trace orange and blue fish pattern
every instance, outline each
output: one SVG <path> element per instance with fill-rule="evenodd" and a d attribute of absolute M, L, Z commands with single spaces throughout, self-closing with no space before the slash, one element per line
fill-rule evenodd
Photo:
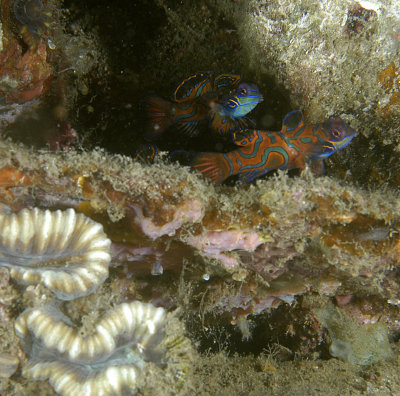
<path fill-rule="evenodd" d="M 215 77 L 212 72 L 197 73 L 187 78 L 178 85 L 172 95 L 171 102 L 155 95 L 150 95 L 145 98 L 145 108 L 149 124 L 147 129 L 146 138 L 155 139 L 171 126 L 175 126 L 190 136 L 195 136 L 198 132 L 198 124 L 206 119 L 213 130 L 220 134 L 224 135 L 249 126 L 249 121 L 245 116 L 261 102 L 263 98 L 255 84 L 241 82 L 240 76 L 236 75 L 225 74 Z"/>
<path fill-rule="evenodd" d="M 297 168 L 304 169 L 308 163 L 314 171 L 320 174 L 323 170 L 323 160 L 342 148 L 346 147 L 358 133 L 339 117 L 331 116 L 326 122 L 304 126 L 303 114 L 299 109 L 288 114 L 284 119 L 281 131 L 277 132 L 246 129 L 238 131 L 233 134 L 234 143 L 240 148 L 227 153 L 199 153 L 192 163 L 193 167 L 217 184 L 221 183 L 232 175 L 238 175 L 240 181 L 249 182 L 275 169 L 292 169 Z"/>

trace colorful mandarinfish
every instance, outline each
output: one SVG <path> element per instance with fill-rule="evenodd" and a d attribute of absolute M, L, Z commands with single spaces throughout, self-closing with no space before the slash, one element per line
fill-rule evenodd
<path fill-rule="evenodd" d="M 304 169 L 307 163 L 311 165 L 311 169 L 317 173 L 323 173 L 323 164 L 322 160 L 348 145 L 358 133 L 339 117 L 333 116 L 323 123 L 304 126 L 303 115 L 299 109 L 286 115 L 283 121 L 282 131 L 274 132 L 245 129 L 234 133 L 234 143 L 241 147 L 225 154 L 221 153 L 200 153 L 191 164 L 204 175 L 210 178 L 216 184 L 221 183 L 231 175 L 238 175 L 241 181 L 249 182 L 274 169 L 288 169 L 299 168 Z"/>
<path fill-rule="evenodd" d="M 222 136 L 247 127 L 251 122 L 245 116 L 261 102 L 263 98 L 255 84 L 240 82 L 240 76 L 225 74 L 216 77 L 210 72 L 203 72 L 192 75 L 179 84 L 173 93 L 171 101 L 167 101 L 155 95 L 150 95 L 144 100 L 149 124 L 146 135 L 150 140 L 158 137 L 167 129 L 173 125 L 190 136 L 195 136 L 198 132 L 198 124 L 204 120 L 209 121 L 211 128 Z"/>

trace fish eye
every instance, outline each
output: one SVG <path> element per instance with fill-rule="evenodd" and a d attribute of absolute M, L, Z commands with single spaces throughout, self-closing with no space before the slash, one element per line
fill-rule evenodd
<path fill-rule="evenodd" d="M 229 107 L 233 109 L 237 106 L 236 105 L 235 101 L 231 100 L 230 100 L 227 105 Z"/>
<path fill-rule="evenodd" d="M 334 128 L 332 131 L 332 135 L 336 138 L 340 138 L 342 135 L 342 131 L 339 129 Z"/>
<path fill-rule="evenodd" d="M 247 94 L 247 90 L 244 88 L 240 88 L 239 92 L 241 96 L 242 94 L 243 96 Z"/>

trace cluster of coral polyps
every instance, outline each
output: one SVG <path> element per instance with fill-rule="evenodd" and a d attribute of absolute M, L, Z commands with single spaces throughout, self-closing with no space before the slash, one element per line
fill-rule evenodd
<path fill-rule="evenodd" d="M 0 200 L 14 210 L 33 205 L 52 208 L 72 207 L 102 223 L 108 236 L 113 242 L 113 263 L 134 263 L 136 254 L 155 258 L 148 273 L 162 274 L 164 265 L 179 271 L 183 258 L 202 267 L 197 274 L 199 282 L 203 282 L 208 289 L 206 309 L 232 313 L 236 309 L 246 313 L 258 313 L 268 308 L 278 306 L 282 301 L 289 302 L 297 295 L 312 292 L 328 295 L 375 295 L 395 305 L 400 302 L 398 282 L 400 204 L 396 195 L 388 191 L 368 192 L 329 177 L 314 178 L 307 174 L 300 177 L 289 177 L 283 173 L 251 185 L 217 189 L 187 169 L 163 164 L 144 166 L 122 156 L 112 156 L 100 150 L 84 153 L 71 152 L 65 153 L 32 152 L 23 147 L 5 142 L 1 143 Z M 167 294 L 177 294 L 176 290 L 169 290 Z"/>

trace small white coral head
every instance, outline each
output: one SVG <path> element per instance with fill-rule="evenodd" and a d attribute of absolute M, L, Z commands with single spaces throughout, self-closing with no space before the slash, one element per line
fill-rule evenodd
<path fill-rule="evenodd" d="M 110 250 L 111 242 L 104 233 L 102 225 L 81 214 L 77 214 L 73 209 L 52 211 L 35 208 L 33 209 L 24 209 L 18 213 L 0 213 L 0 265 L 10 268 L 11 276 L 22 283 L 31 284 L 41 282 L 61 299 L 68 300 L 87 295 L 94 291 L 108 276 L 108 269 L 111 259 Z"/>
<path fill-rule="evenodd" d="M 49 379 L 50 383 L 60 395 L 71 396 L 126 395 L 135 390 L 148 353 L 163 351 L 158 345 L 163 341 L 167 315 L 165 310 L 146 303 L 136 301 L 122 304 L 107 313 L 99 321 L 93 334 L 83 337 L 78 329 L 72 326 L 68 318 L 51 305 L 24 311 L 16 320 L 15 331 L 18 336 L 22 347 L 30 359 L 23 369 L 23 375 L 31 380 Z"/>
<path fill-rule="evenodd" d="M 139 346 L 145 349 L 160 342 L 166 319 L 166 311 L 162 308 L 158 308 L 150 304 L 135 301 L 121 304 L 112 310 L 106 313 L 96 326 L 96 330 L 91 336 L 83 337 L 78 330 L 71 325 L 69 319 L 55 308 L 49 305 L 25 310 L 17 319 L 15 323 L 15 330 L 17 335 L 31 346 L 35 343 L 48 351 L 52 354 L 74 363 L 87 364 L 98 361 L 103 361 L 112 355 L 124 344 Z"/>

